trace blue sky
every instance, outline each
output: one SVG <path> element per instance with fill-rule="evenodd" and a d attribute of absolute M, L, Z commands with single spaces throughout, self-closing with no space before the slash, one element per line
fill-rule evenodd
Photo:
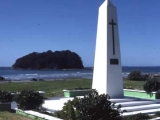
<path fill-rule="evenodd" d="M 55 51 L 56 50 L 70 50 L 75 52 L 79 54 L 83 60 L 84 66 L 93 66 L 94 61 L 94 57 L 96 37 L 96 32 L 98 16 L 98 7 L 102 4 L 104 0 L 0 0 L 0 66 L 10 66 L 14 63 L 16 59 L 34 51 L 37 52 L 41 52 L 49 50 Z M 159 56 L 160 48 L 160 35 L 159 31 L 160 23 L 160 0 L 111 0 L 113 4 L 117 7 L 118 12 L 119 28 L 120 42 L 121 48 L 122 66 L 160 66 L 160 54 Z"/>

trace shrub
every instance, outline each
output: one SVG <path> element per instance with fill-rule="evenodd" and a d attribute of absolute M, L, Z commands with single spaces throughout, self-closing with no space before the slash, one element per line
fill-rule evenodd
<path fill-rule="evenodd" d="M 148 80 L 150 78 L 150 74 L 146 74 L 142 75 L 142 80 Z"/>
<path fill-rule="evenodd" d="M 43 96 L 41 96 L 38 92 L 31 90 L 22 90 L 24 91 L 20 91 L 22 92 L 18 95 L 17 102 L 19 105 L 18 106 L 20 109 L 27 110 L 40 109 L 38 108 L 42 105 L 43 101 L 43 98 L 44 100 Z"/>
<path fill-rule="evenodd" d="M 54 117 L 61 118 L 62 115 L 60 110 L 59 110 L 57 111 L 56 111 L 52 114 Z"/>
<path fill-rule="evenodd" d="M 117 107 L 115 107 L 115 103 L 114 103 L 108 100 L 110 99 L 109 95 L 103 94 L 99 95 L 97 91 L 96 90 L 92 90 L 89 94 L 84 96 L 84 98 L 79 98 L 75 97 L 72 101 L 69 100 L 68 102 L 64 104 L 63 109 L 62 109 L 60 114 L 58 110 L 58 116 L 60 116 L 60 118 L 67 120 L 121 120 L 120 113 L 121 115 L 120 109 L 120 105 Z"/>
<path fill-rule="evenodd" d="M 160 111 L 158 111 L 154 114 L 159 117 L 160 117 Z"/>
<path fill-rule="evenodd" d="M 138 113 L 140 114 L 133 115 L 126 117 L 125 117 L 121 120 L 147 120 L 152 118 L 147 114 Z"/>
<path fill-rule="evenodd" d="M 134 71 L 130 72 L 130 73 L 127 78 L 129 80 L 137 80 L 135 81 L 147 80 L 148 79 L 148 75 L 147 74 L 143 75 L 142 76 L 141 71 Z"/>
<path fill-rule="evenodd" d="M 0 75 L 0 80 L 3 80 L 1 81 L 5 80 L 5 78 L 1 76 Z"/>
<path fill-rule="evenodd" d="M 12 96 L 10 92 L 4 91 L 0 91 L 0 102 L 4 103 L 5 102 L 11 102 L 12 100 Z"/>
<path fill-rule="evenodd" d="M 151 92 L 160 90 L 160 82 L 156 79 L 158 78 L 151 78 L 145 82 L 144 86 L 143 86 L 145 91 L 149 94 L 151 94 Z"/>
<path fill-rule="evenodd" d="M 38 81 L 36 78 L 32 78 L 32 81 Z"/>

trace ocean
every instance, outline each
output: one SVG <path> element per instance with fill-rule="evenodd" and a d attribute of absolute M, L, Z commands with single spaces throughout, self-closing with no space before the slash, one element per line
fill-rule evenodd
<path fill-rule="evenodd" d="M 43 79 L 51 79 L 55 80 L 57 79 L 74 78 L 87 78 L 92 79 L 93 75 L 93 68 L 91 67 L 86 67 L 85 69 L 79 70 L 15 70 L 9 67 L 0 67 L 0 75 L 8 80 L 31 80 L 32 78 Z M 138 70 L 139 70 L 143 73 L 160 73 L 160 67 L 122 67 L 122 74 L 124 77 L 128 75 L 131 71 Z"/>

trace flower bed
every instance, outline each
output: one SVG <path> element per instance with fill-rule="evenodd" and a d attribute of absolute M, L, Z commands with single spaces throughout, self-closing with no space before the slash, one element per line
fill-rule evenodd
<path fill-rule="evenodd" d="M 131 97 L 133 97 L 145 99 L 151 99 L 155 100 L 156 99 L 160 99 L 160 92 L 152 92 L 151 94 L 147 94 L 145 91 L 135 90 L 128 89 L 124 89 L 124 96 Z"/>
<path fill-rule="evenodd" d="M 68 90 L 63 90 L 65 98 L 66 97 L 70 97 L 83 96 L 90 93 L 91 91 L 91 89 L 66 89 Z"/>

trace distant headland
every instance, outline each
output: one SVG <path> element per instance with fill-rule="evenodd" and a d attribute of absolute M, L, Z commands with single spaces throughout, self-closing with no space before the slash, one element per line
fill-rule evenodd
<path fill-rule="evenodd" d="M 33 52 L 17 59 L 15 63 L 12 66 L 12 68 L 17 69 L 82 69 L 84 68 L 83 63 L 80 56 L 76 53 L 69 50 L 58 51 L 52 52 L 51 50 L 47 50 L 49 51 L 41 53 L 35 52 Z"/>

